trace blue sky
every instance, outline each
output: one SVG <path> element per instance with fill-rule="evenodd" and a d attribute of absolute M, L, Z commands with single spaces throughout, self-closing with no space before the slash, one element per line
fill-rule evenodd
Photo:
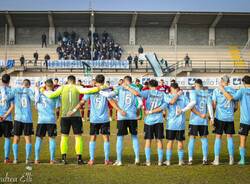
<path fill-rule="evenodd" d="M 94 10 L 101 11 L 185 11 L 208 12 L 250 12 L 250 0 L 91 0 L 93 1 L 92 5 Z M 0 10 L 3 11 L 7 10 L 10 11 L 50 11 L 84 11 L 89 10 L 90 6 L 90 0 L 0 0 Z"/>

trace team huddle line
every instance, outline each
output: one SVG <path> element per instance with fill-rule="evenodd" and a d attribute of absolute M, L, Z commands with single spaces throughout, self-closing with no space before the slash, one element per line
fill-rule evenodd
<path fill-rule="evenodd" d="M 0 89 L 0 137 L 5 136 L 4 151 L 5 163 L 18 163 L 18 154 L 20 137 L 24 135 L 25 140 L 26 164 L 29 164 L 32 151 L 32 145 L 31 138 L 33 134 L 32 103 L 38 112 L 36 132 L 36 138 L 34 146 L 35 156 L 35 164 L 39 164 L 41 146 L 44 137 L 48 134 L 49 140 L 50 164 L 56 163 L 55 159 L 57 128 L 56 122 L 60 114 L 61 139 L 60 144 L 61 162 L 67 165 L 67 159 L 69 136 L 71 126 L 75 139 L 75 149 L 78 164 L 83 164 L 82 156 L 83 152 L 83 124 L 81 113 L 85 103 L 89 103 L 90 112 L 89 116 L 90 120 L 89 165 L 95 165 L 96 138 L 100 133 L 103 138 L 104 164 L 122 166 L 123 138 L 130 133 L 134 152 L 136 165 L 140 164 L 138 132 L 138 119 L 142 119 L 142 115 L 144 110 L 144 131 L 146 166 L 151 166 L 151 148 L 152 140 L 156 139 L 157 145 L 158 165 L 171 165 L 172 152 L 174 141 L 177 140 L 179 165 L 184 165 L 184 149 L 186 118 L 186 111 L 191 111 L 189 123 L 188 164 L 193 165 L 194 145 L 198 136 L 202 144 L 203 165 L 208 165 L 208 125 L 212 126 L 215 136 L 213 165 L 219 165 L 219 161 L 221 146 L 221 139 L 223 134 L 227 134 L 227 146 L 229 157 L 229 165 L 234 165 L 234 144 L 233 137 L 235 133 L 234 122 L 234 113 L 240 108 L 240 127 L 238 132 L 240 139 L 240 159 L 238 164 L 245 165 L 246 142 L 250 127 L 250 76 L 246 75 L 242 79 L 243 86 L 237 91 L 230 86 L 230 78 L 226 75 L 222 76 L 220 84 L 211 95 L 204 86 L 201 79 L 195 79 L 194 90 L 191 90 L 189 99 L 183 92 L 176 81 L 172 81 L 169 89 L 161 79 L 160 84 L 154 79 L 147 81 L 143 89 L 138 83 L 133 84 L 131 76 L 126 76 L 120 80 L 118 86 L 112 87 L 106 85 L 104 75 L 98 74 L 93 81 L 93 86 L 87 88 L 76 84 L 76 78 L 72 75 L 68 76 L 66 84 L 62 85 L 54 84 L 52 79 L 46 80 L 45 85 L 41 86 L 37 83 L 34 90 L 30 88 L 30 79 L 23 80 L 22 87 L 13 87 L 9 85 L 11 80 L 9 74 L 3 74 Z M 114 108 L 117 112 L 117 130 L 116 151 L 117 157 L 114 163 L 110 160 L 110 121 L 109 108 Z M 166 158 L 164 162 L 163 139 L 167 138 Z M 14 160 L 10 161 L 11 139 L 14 134 L 12 146 Z M 166 116 L 166 126 L 164 130 L 165 116 Z M 12 112 L 14 116 L 14 124 L 12 118 Z"/>

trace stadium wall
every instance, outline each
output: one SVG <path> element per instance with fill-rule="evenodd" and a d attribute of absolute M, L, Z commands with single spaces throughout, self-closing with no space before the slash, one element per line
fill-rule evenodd
<path fill-rule="evenodd" d="M 4 44 L 4 39 L 5 33 L 4 35 L 5 29 L 4 27 L 0 27 L 0 44 Z"/>
<path fill-rule="evenodd" d="M 129 28 L 127 27 L 95 27 L 96 30 L 99 34 L 100 37 L 103 32 L 104 31 L 108 32 L 115 41 L 116 42 L 122 45 L 128 45 L 129 43 Z"/>
<path fill-rule="evenodd" d="M 63 36 L 63 32 L 67 31 L 67 32 L 71 33 L 73 30 L 78 35 L 84 38 L 85 39 L 86 39 L 89 31 L 89 28 L 87 27 L 56 27 L 56 35 L 60 32 Z M 56 38 L 57 40 L 57 37 Z"/>
<path fill-rule="evenodd" d="M 47 36 L 47 44 L 48 42 L 48 28 L 46 27 L 17 27 L 16 30 L 16 44 L 40 44 L 41 42 L 41 36 L 44 32 Z"/>
<path fill-rule="evenodd" d="M 178 34 L 177 37 L 177 44 L 180 45 L 208 45 L 208 36 L 209 32 L 208 28 L 204 27 L 201 27 L 189 25 L 179 25 L 177 29 Z"/>
<path fill-rule="evenodd" d="M 163 27 L 157 27 L 151 26 L 153 27 L 137 27 L 136 30 L 136 44 L 141 45 L 139 44 L 150 45 L 168 45 L 169 43 L 169 28 Z"/>
<path fill-rule="evenodd" d="M 248 37 L 248 30 L 243 28 L 216 28 L 216 45 L 245 45 L 247 41 Z"/>

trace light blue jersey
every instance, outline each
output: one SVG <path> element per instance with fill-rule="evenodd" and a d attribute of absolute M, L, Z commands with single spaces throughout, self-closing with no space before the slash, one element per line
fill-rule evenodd
<path fill-rule="evenodd" d="M 174 94 L 170 94 L 168 95 L 167 96 L 167 110 L 168 108 L 167 124 L 166 129 L 169 130 L 185 130 L 185 122 L 186 120 L 185 113 L 183 113 L 179 115 L 177 115 L 177 110 L 185 108 L 189 102 L 188 98 L 187 97 L 183 95 L 179 96 L 176 102 L 172 105 L 171 106 L 170 102 L 175 96 Z"/>
<path fill-rule="evenodd" d="M 146 98 L 146 110 L 148 110 L 149 111 L 159 107 L 163 110 L 166 109 L 167 104 L 166 103 L 166 94 L 160 91 L 156 90 L 146 90 L 141 92 L 140 91 L 140 96 L 142 96 L 145 100 Z M 144 120 L 145 124 L 149 125 L 153 125 L 159 123 L 163 123 L 163 113 L 161 112 L 157 112 L 159 113 L 155 113 L 147 115 Z"/>
<path fill-rule="evenodd" d="M 11 105 L 12 103 L 13 105 L 13 100 L 8 101 L 6 98 L 6 96 L 10 96 L 11 94 L 11 88 L 9 87 L 0 87 L 0 116 L 3 116 L 9 109 Z M 5 120 L 8 121 L 12 121 L 12 114 L 10 113 Z"/>
<path fill-rule="evenodd" d="M 216 119 L 221 120 L 219 121 L 232 122 L 234 121 L 234 114 L 235 102 L 233 101 L 228 101 L 223 94 L 219 89 L 215 89 L 213 92 L 212 100 L 216 103 Z M 225 89 L 229 94 L 234 95 L 236 92 L 236 90 L 229 86 L 226 86 Z"/>
<path fill-rule="evenodd" d="M 59 98 L 55 98 L 51 99 L 47 98 L 44 94 L 40 93 L 38 93 L 37 95 L 36 93 L 36 98 L 35 100 L 36 106 L 38 113 L 38 124 L 56 124 L 55 109 L 59 107 L 60 107 L 60 100 Z M 46 91 L 43 93 L 49 93 L 53 91 L 51 91 Z"/>
<path fill-rule="evenodd" d="M 90 100 L 90 105 L 91 103 L 90 110 L 90 122 L 93 123 L 108 123 L 109 121 L 109 112 L 108 103 L 108 99 L 100 94 L 99 95 L 99 91 L 98 93 L 84 95 L 84 100 L 86 101 Z"/>
<path fill-rule="evenodd" d="M 118 120 L 136 120 L 137 118 L 137 97 L 129 91 L 126 89 L 120 86 L 114 90 L 118 97 L 118 105 L 122 110 L 126 112 L 126 115 L 124 116 L 121 115 L 119 111 L 118 113 Z M 136 87 L 132 85 L 129 86 L 138 92 L 140 90 Z"/>
<path fill-rule="evenodd" d="M 194 107 L 196 108 L 196 110 L 202 114 L 206 114 L 208 113 L 208 109 L 207 106 L 210 105 L 210 106 L 212 105 L 212 101 L 211 97 L 208 92 L 207 90 L 192 90 L 190 94 L 190 101 L 195 101 L 196 103 Z M 193 125 L 208 125 L 208 123 L 207 119 L 204 119 L 192 112 L 191 111 L 190 120 L 190 124 Z"/>
<path fill-rule="evenodd" d="M 12 97 L 14 98 L 15 112 L 15 120 L 24 123 L 32 123 L 32 108 L 31 110 L 32 101 L 34 101 L 34 92 L 29 88 L 16 88 L 12 90 Z"/>
<path fill-rule="evenodd" d="M 250 125 L 250 88 L 243 88 L 239 89 L 233 96 L 233 99 L 237 101 L 240 101 L 240 123 Z"/>

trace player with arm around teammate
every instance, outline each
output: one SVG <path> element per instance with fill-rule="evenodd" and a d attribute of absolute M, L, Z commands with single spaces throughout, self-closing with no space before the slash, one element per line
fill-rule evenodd
<path fill-rule="evenodd" d="M 151 144 L 154 137 L 157 141 L 158 164 L 160 167 L 163 163 L 163 143 L 162 139 L 164 138 L 164 133 L 163 114 L 162 110 L 166 109 L 166 104 L 165 100 L 167 95 L 163 92 L 157 90 L 158 83 L 156 80 L 152 79 L 149 82 L 149 90 L 141 91 L 139 95 L 145 99 L 146 101 L 146 107 L 145 112 L 146 116 L 144 120 L 145 124 L 144 125 L 144 133 L 145 145 L 146 165 L 149 166 L 151 165 L 150 157 L 151 155 Z"/>
<path fill-rule="evenodd" d="M 91 105 L 90 114 L 90 135 L 89 148 L 90 160 L 88 161 L 88 165 L 94 165 L 96 143 L 96 139 L 100 132 L 101 133 L 103 138 L 104 144 L 104 151 L 105 157 L 104 161 L 105 165 L 109 165 L 113 163 L 109 160 L 110 150 L 110 139 L 109 141 L 110 133 L 110 129 L 109 112 L 108 103 L 110 100 L 106 97 L 105 97 L 98 92 L 96 93 L 90 94 L 84 95 L 84 96 L 80 103 L 70 112 L 68 112 L 68 116 L 72 116 L 79 108 L 82 105 L 90 100 Z M 105 83 L 105 79 L 104 75 L 97 75 L 95 79 L 97 87 L 101 87 Z"/>
<path fill-rule="evenodd" d="M 13 163 L 16 164 L 18 163 L 18 145 L 20 140 L 20 136 L 24 135 L 25 140 L 26 144 L 25 151 L 26 149 L 26 164 L 29 164 L 29 162 L 32 150 L 31 136 L 34 134 L 33 130 L 32 109 L 32 101 L 34 101 L 34 92 L 30 88 L 31 83 L 29 79 L 24 79 L 22 85 L 22 87 L 18 88 L 13 88 L 11 94 L 8 98 L 14 100 L 15 111 L 14 124 L 13 132 L 14 136 L 12 148 L 13 150 L 14 159 Z"/>
<path fill-rule="evenodd" d="M 6 74 L 5 73 L 2 77 L 2 85 L 0 88 L 0 136 L 1 138 L 3 134 L 5 139 L 4 144 L 4 156 L 5 158 L 4 163 L 11 163 L 9 156 L 10 155 L 12 130 L 13 128 L 12 116 L 12 112 L 14 108 L 13 100 L 9 101 L 6 101 L 6 94 L 7 96 L 11 93 L 11 89 L 9 85 L 10 81 L 10 75 Z"/>
<path fill-rule="evenodd" d="M 243 165 L 245 164 L 246 146 L 246 142 L 247 138 L 250 128 L 250 76 L 246 75 L 247 76 L 244 76 L 242 80 L 243 84 L 243 88 L 242 86 L 234 95 L 232 95 L 226 91 L 226 89 L 222 86 L 220 86 L 220 90 L 227 99 L 227 100 L 232 101 L 232 100 L 239 101 L 240 103 L 240 125 L 239 132 L 238 132 L 240 136 L 240 145 L 239 149 L 240 153 L 240 160 L 238 163 L 238 164 Z"/>
<path fill-rule="evenodd" d="M 207 90 L 204 89 L 202 80 L 200 79 L 196 79 L 195 82 L 195 89 L 191 91 L 190 96 L 190 102 L 188 106 L 189 108 L 192 107 L 192 111 L 190 116 L 189 129 L 189 137 L 190 135 L 188 146 L 188 150 L 189 160 L 188 164 L 192 166 L 193 160 L 193 156 L 195 141 L 197 136 L 200 136 L 201 141 L 202 145 L 203 163 L 203 165 L 208 165 L 208 139 L 207 137 L 209 133 L 208 130 L 208 121 L 206 115 L 208 111 L 211 119 L 209 123 L 213 124 L 214 117 L 213 115 L 212 100 Z"/>
<path fill-rule="evenodd" d="M 40 93 L 39 89 L 38 87 L 35 91 L 35 105 L 38 112 L 38 122 L 36 130 L 35 154 L 35 164 L 39 164 L 40 152 L 41 147 L 43 138 L 47 135 L 45 134 L 48 133 L 49 139 L 50 164 L 54 164 L 55 162 L 56 141 L 55 138 L 57 136 L 57 132 L 56 119 L 55 112 L 59 112 L 58 111 L 60 107 L 60 99 L 58 98 L 51 99 L 47 98 L 44 94 Z M 46 87 L 46 91 L 43 92 L 45 93 L 49 93 L 53 92 L 54 87 L 53 86 L 53 81 L 52 79 L 48 79 L 45 83 Z"/>
<path fill-rule="evenodd" d="M 234 151 L 233 134 L 235 134 L 234 123 L 234 113 L 236 109 L 236 102 L 227 100 L 226 98 L 221 91 L 218 88 L 213 91 L 212 101 L 213 99 L 213 106 L 215 110 L 216 116 L 215 114 L 214 127 L 214 133 L 216 134 L 214 146 L 214 160 L 212 164 L 215 165 L 219 165 L 219 157 L 221 148 L 221 144 L 222 140 L 221 139 L 224 132 L 227 136 L 227 145 L 229 156 L 229 165 L 233 165 L 234 163 Z M 232 95 L 236 94 L 236 90 L 229 86 L 230 80 L 230 78 L 226 75 L 225 75 L 221 78 L 220 85 L 223 86 L 226 91 Z"/>
<path fill-rule="evenodd" d="M 168 140 L 166 152 L 166 161 L 163 163 L 168 166 L 171 164 L 171 160 L 173 145 L 174 141 L 177 140 L 178 142 L 178 151 L 179 165 L 183 165 L 184 163 L 183 159 L 184 157 L 184 151 L 185 129 L 185 122 L 186 120 L 185 113 L 188 109 L 187 106 L 189 103 L 189 101 L 187 97 L 183 95 L 177 83 L 172 83 L 170 87 L 171 87 L 171 93 L 167 95 L 167 106 L 168 114 L 167 118 L 166 135 L 166 139 Z"/>

